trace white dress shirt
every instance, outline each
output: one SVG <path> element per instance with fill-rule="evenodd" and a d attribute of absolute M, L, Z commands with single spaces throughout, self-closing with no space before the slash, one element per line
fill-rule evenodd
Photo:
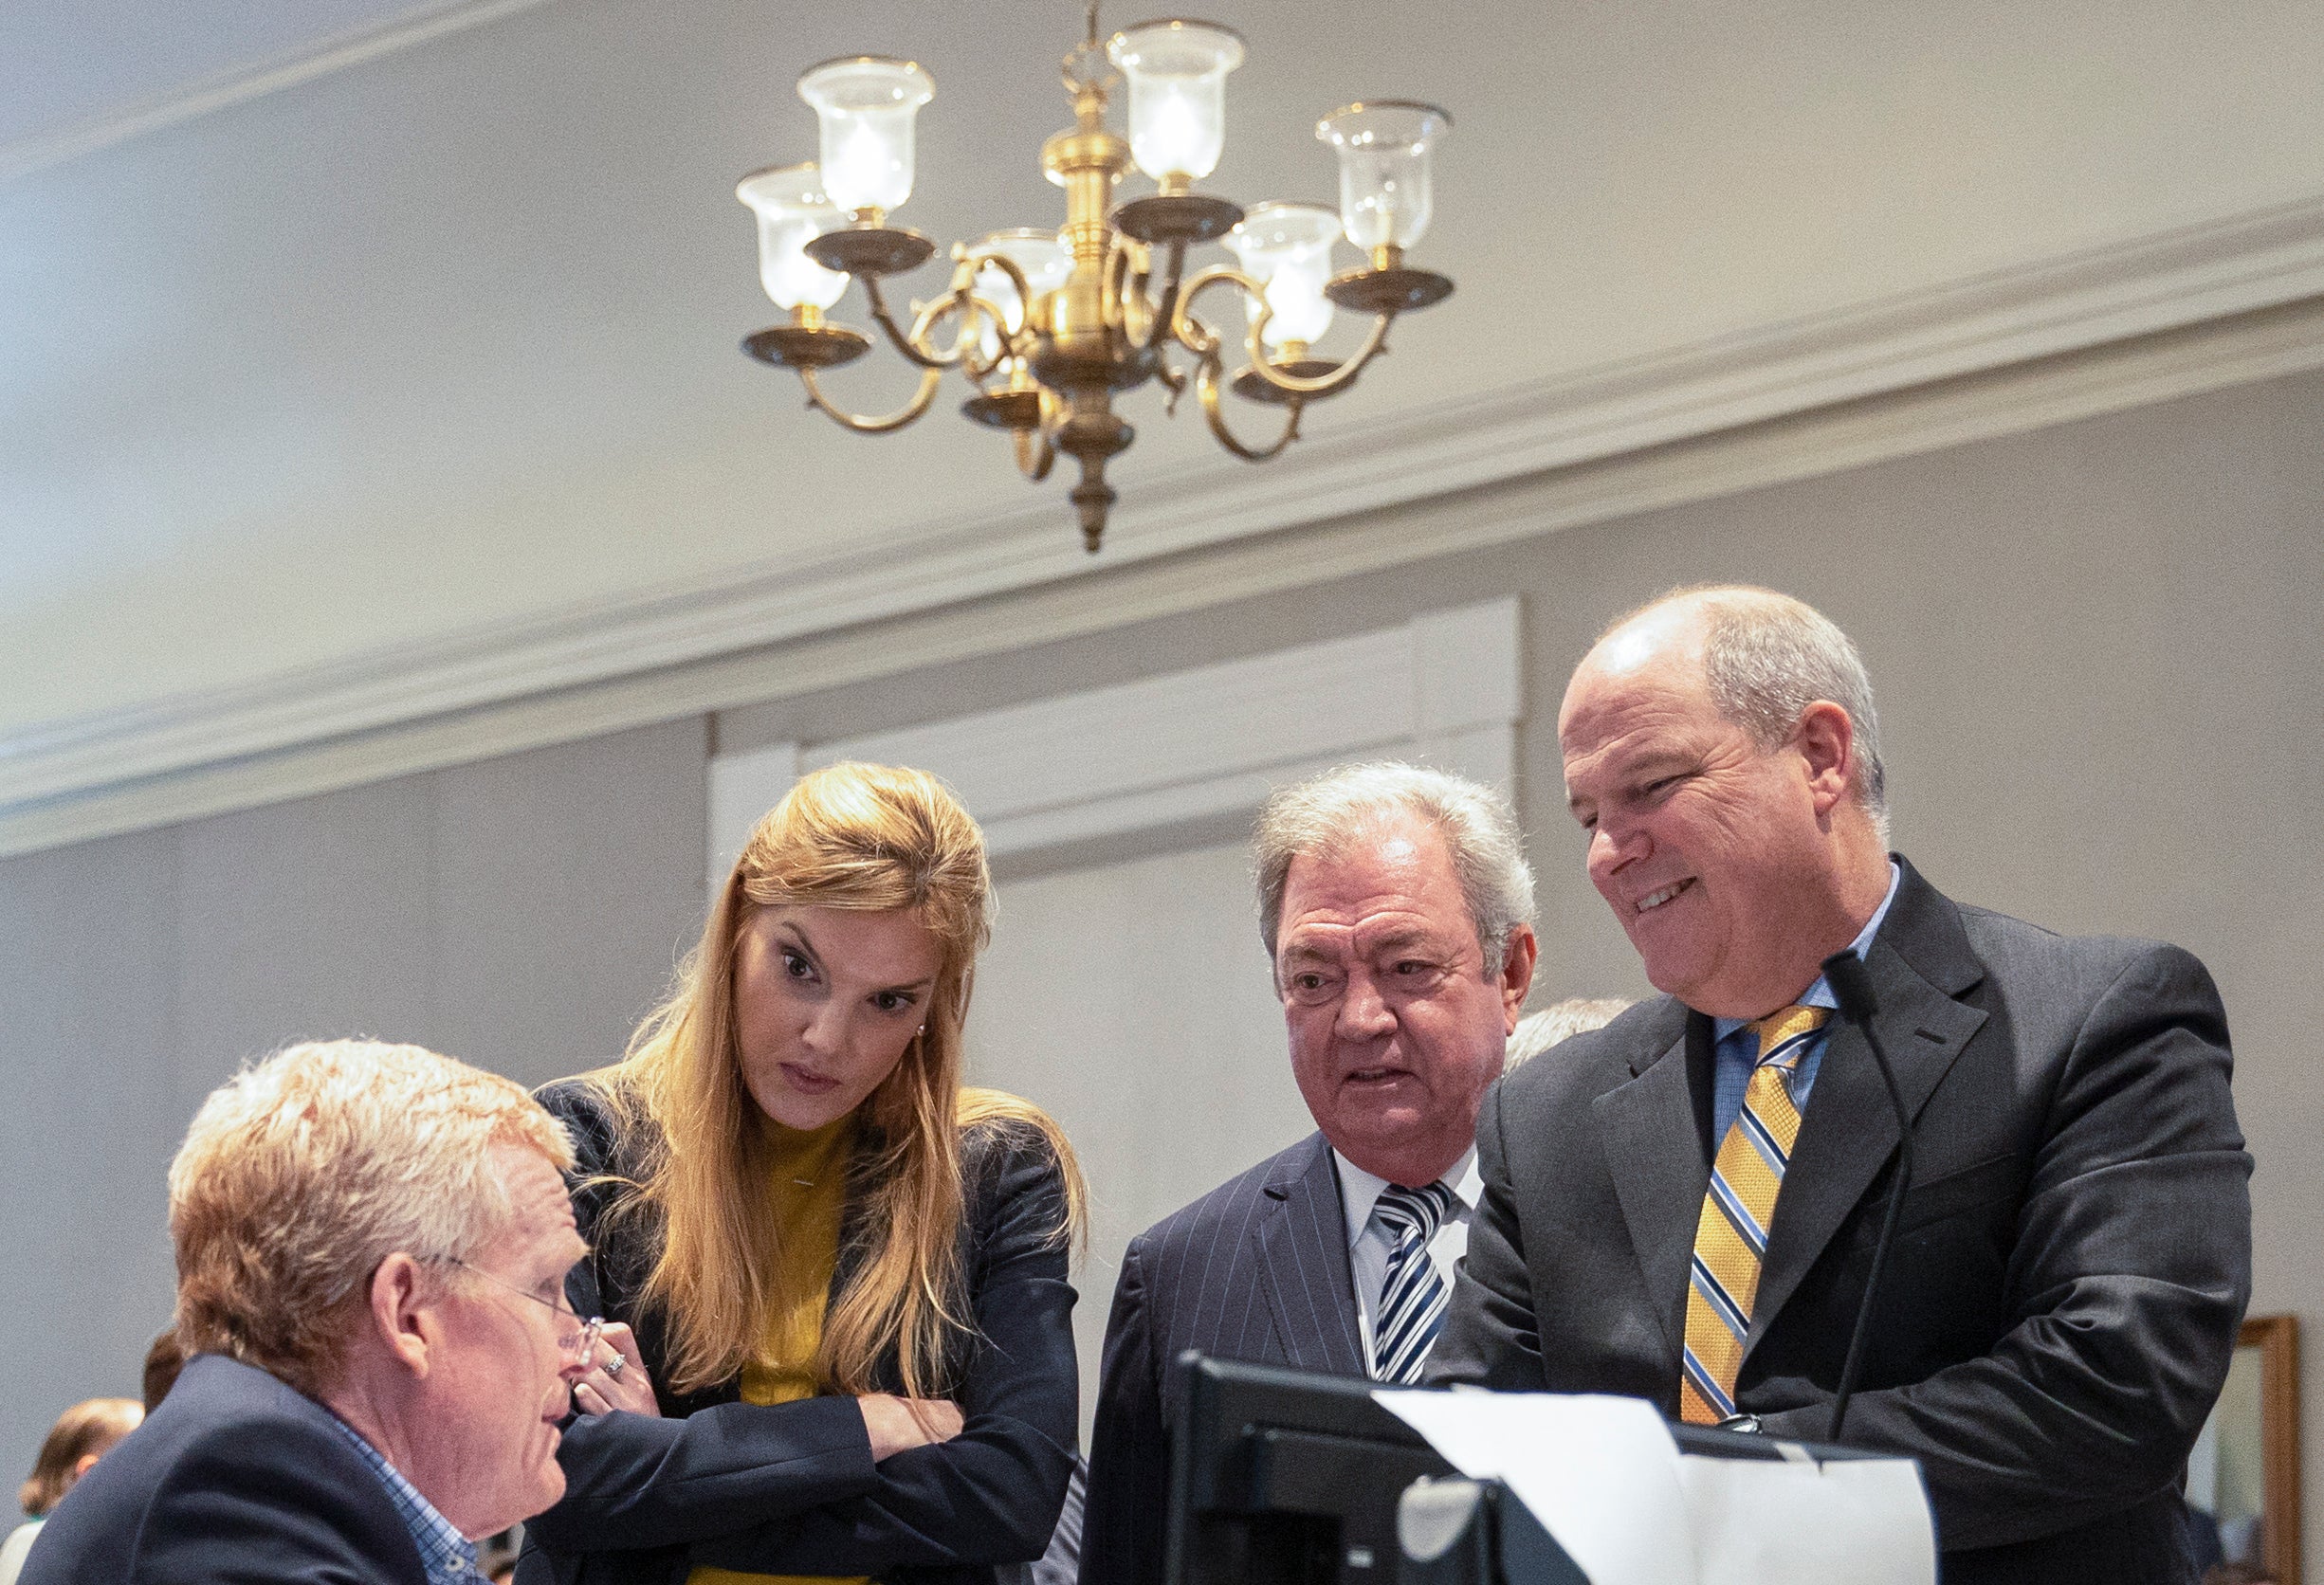
<path fill-rule="evenodd" d="M 1357 1166 L 1335 1149 L 1334 1154 L 1347 1231 L 1363 1355 L 1368 1368 L 1373 1353 L 1373 1325 L 1385 1280 L 1394 1238 L 1372 1212 L 1390 1182 Z M 1428 1254 L 1450 1290 L 1458 1262 L 1465 1253 L 1470 1221 L 1483 1187 L 1474 1146 L 1439 1180 L 1452 1190 L 1457 1201 L 1428 1246 Z"/>

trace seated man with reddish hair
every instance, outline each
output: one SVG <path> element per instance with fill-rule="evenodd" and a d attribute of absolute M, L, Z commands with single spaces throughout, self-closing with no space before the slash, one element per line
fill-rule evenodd
<path fill-rule="evenodd" d="M 563 1491 L 556 1452 L 587 1332 L 562 1301 L 565 1272 L 584 1252 L 560 1174 L 574 1159 L 562 1128 L 516 1084 L 416 1048 L 351 1041 L 297 1046 L 241 1073 L 205 1102 L 170 1172 L 170 1219 L 179 1274 L 176 1329 L 190 1357 L 165 1402 L 66 1494 L 32 1548 L 19 1585 L 187 1585 L 216 1580 L 429 1585 L 475 1578 L 474 1542 L 550 1505 Z"/>

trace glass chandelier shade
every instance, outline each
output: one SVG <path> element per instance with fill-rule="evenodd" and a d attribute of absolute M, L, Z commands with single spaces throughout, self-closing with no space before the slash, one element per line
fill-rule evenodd
<path fill-rule="evenodd" d="M 1055 232 L 1026 227 L 993 232 L 973 245 L 972 254 L 996 254 L 1006 258 L 1021 271 L 1035 301 L 1063 284 L 1071 271 L 1073 259 Z M 988 264 L 978 272 L 974 291 L 999 310 L 1011 335 L 1023 328 L 1033 305 L 1022 300 L 1013 280 L 1004 271 Z M 998 355 L 1000 337 L 988 319 L 979 338 L 983 355 L 990 358 Z"/>
<path fill-rule="evenodd" d="M 1115 34 L 1107 46 L 1107 55 L 1127 80 L 1129 136 L 1132 156 L 1140 170 L 1159 182 L 1169 178 L 1200 179 L 1215 171 L 1223 149 L 1225 76 L 1242 64 L 1246 50 L 1242 39 L 1230 29 L 1207 23 L 1175 19 L 1144 24 Z"/>
<path fill-rule="evenodd" d="M 934 84 L 928 73 L 912 62 L 863 55 L 832 61 L 808 69 L 798 81 L 798 94 L 818 114 L 823 188 L 833 204 L 844 210 L 898 209 L 909 198 L 914 179 L 914 134 L 917 110 L 933 98 Z"/>
<path fill-rule="evenodd" d="M 1261 284 L 1270 315 L 1260 335 L 1271 350 L 1291 341 L 1310 344 L 1322 338 L 1331 325 L 1334 309 L 1324 292 L 1331 277 L 1331 247 L 1342 233 L 1341 218 L 1332 210 L 1317 204 L 1266 202 L 1253 207 L 1223 241 L 1235 254 L 1244 273 Z M 1257 320 L 1259 304 L 1247 301 L 1249 319 Z"/>
<path fill-rule="evenodd" d="M 743 178 L 736 189 L 737 195 L 758 217 L 760 280 L 773 302 L 789 310 L 808 304 L 819 310 L 831 307 L 845 292 L 850 277 L 816 264 L 802 249 L 814 238 L 845 226 L 848 217 L 824 194 L 817 165 L 811 162 L 760 171 Z"/>
<path fill-rule="evenodd" d="M 1409 249 L 1426 231 L 1432 215 L 1431 149 L 1451 127 L 1450 116 L 1438 108 L 1415 102 L 1383 100 L 1351 105 L 1321 119 L 1317 127 L 1317 138 L 1335 145 L 1341 164 L 1341 214 L 1348 241 L 1366 251 L 1386 246 Z"/>

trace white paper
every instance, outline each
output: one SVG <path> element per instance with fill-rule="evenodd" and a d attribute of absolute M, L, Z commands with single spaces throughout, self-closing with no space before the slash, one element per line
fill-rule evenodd
<path fill-rule="evenodd" d="M 1704 1585 L 1935 1585 L 1936 1556 L 1931 1520 L 1917 1468 L 1907 1459 L 1833 1461 L 1823 1465 L 1684 1456 L 1678 1461 Z"/>
<path fill-rule="evenodd" d="M 1382 1390 L 1374 1397 L 1420 1433 L 1463 1475 L 1503 1480 L 1596 1585 L 1936 1585 L 1936 1555 L 1932 1521 L 1917 1469 L 1908 1459 L 1766 1462 L 1681 1455 L 1658 1413 L 1642 1400 L 1606 1396 Z"/>
<path fill-rule="evenodd" d="M 1695 1585 L 1696 1571 L 1676 1448 L 1657 1412 L 1642 1400 L 1615 1396 L 1379 1391 L 1375 1398 L 1422 1434 L 1456 1468 L 1473 1479 L 1500 1478 L 1517 1496 L 1596 1585 Z"/>

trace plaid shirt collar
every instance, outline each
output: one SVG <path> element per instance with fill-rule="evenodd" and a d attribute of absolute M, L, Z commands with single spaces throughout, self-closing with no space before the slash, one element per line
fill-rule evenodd
<path fill-rule="evenodd" d="M 417 1549 L 430 1585 L 479 1585 L 482 1579 L 477 1568 L 477 1549 L 360 1434 L 334 1414 L 334 1424 L 376 1474 Z"/>

